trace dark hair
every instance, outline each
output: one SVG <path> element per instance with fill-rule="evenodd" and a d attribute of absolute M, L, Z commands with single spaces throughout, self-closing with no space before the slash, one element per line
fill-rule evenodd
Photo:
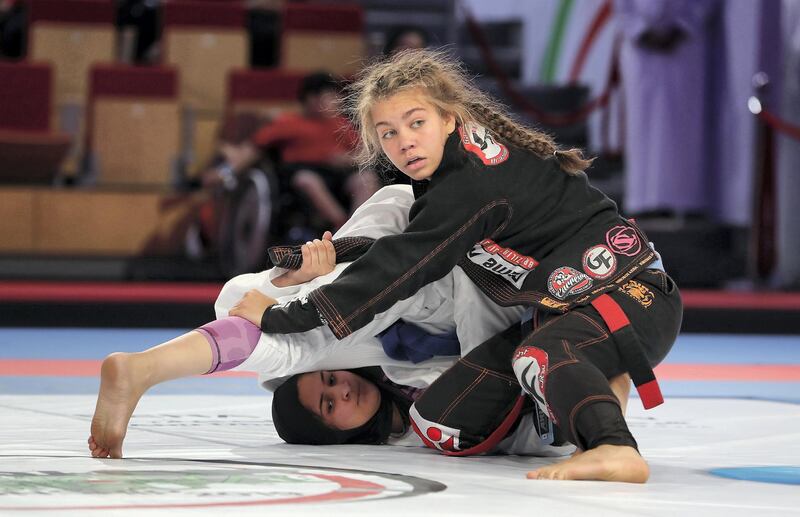
<path fill-rule="evenodd" d="M 274 391 L 272 403 L 272 420 L 278 434 L 285 442 L 293 444 L 322 445 L 347 444 L 378 444 L 385 443 L 391 433 L 393 410 L 393 396 L 384 390 L 380 383 L 373 380 L 370 375 L 365 375 L 367 369 L 354 369 L 349 371 L 376 385 L 381 395 L 380 405 L 376 413 L 363 425 L 354 429 L 344 430 L 335 429 L 322 422 L 320 418 L 301 404 L 298 389 L 298 380 L 302 374 L 293 375 Z"/>
<path fill-rule="evenodd" d="M 339 92 L 341 88 L 339 83 L 333 75 L 327 72 L 321 71 L 307 75 L 302 80 L 298 92 L 298 99 L 303 103 L 309 95 L 316 95 L 326 91 L 330 91 Z"/>

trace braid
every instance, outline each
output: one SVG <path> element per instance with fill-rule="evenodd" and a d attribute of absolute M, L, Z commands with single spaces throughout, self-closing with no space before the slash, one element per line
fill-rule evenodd
<path fill-rule="evenodd" d="M 470 102 L 468 108 L 475 116 L 476 120 L 489 128 L 501 139 L 531 151 L 543 159 L 554 158 L 562 169 L 569 174 L 575 174 L 588 168 L 592 164 L 592 159 L 584 159 L 581 149 L 560 150 L 552 136 L 522 125 L 508 116 L 502 108 L 495 103 L 477 102 Z"/>
<path fill-rule="evenodd" d="M 371 106 L 376 102 L 406 89 L 420 87 L 427 91 L 431 103 L 437 107 L 442 114 L 450 113 L 462 122 L 474 121 L 488 128 L 503 140 L 530 151 L 543 159 L 555 159 L 562 170 L 570 174 L 575 174 L 588 168 L 592 164 L 592 159 L 586 159 L 580 149 L 560 150 L 551 136 L 523 125 L 511 117 L 503 106 L 474 86 L 459 63 L 440 51 L 420 50 L 405 50 L 384 61 L 377 62 L 363 69 L 355 83 L 351 85 L 345 103 L 348 114 L 361 133 L 361 147 L 358 159 L 362 169 L 377 165 L 386 160 L 375 137 L 369 121 Z"/>

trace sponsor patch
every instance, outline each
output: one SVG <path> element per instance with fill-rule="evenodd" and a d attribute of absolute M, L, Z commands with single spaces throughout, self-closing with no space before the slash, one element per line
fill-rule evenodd
<path fill-rule="evenodd" d="M 569 296 L 581 293 L 591 288 L 593 281 L 585 274 L 567 266 L 562 266 L 552 272 L 548 279 L 548 288 L 551 294 L 558 299 L 563 300 Z"/>
<path fill-rule="evenodd" d="M 560 302 L 548 297 L 544 297 L 538 302 L 542 305 L 546 307 L 559 310 L 563 309 L 569 305 L 564 302 Z"/>
<path fill-rule="evenodd" d="M 460 451 L 460 430 L 427 420 L 419 414 L 416 406 L 412 405 L 410 409 L 410 418 L 413 425 L 414 429 L 423 441 L 428 447 L 444 451 Z"/>
<path fill-rule="evenodd" d="M 472 122 L 468 122 L 458 127 L 461 138 L 462 145 L 469 151 L 478 156 L 485 165 L 497 165 L 507 160 L 509 155 L 507 147 L 500 143 L 495 141 L 494 137 L 489 132 L 487 128 Z"/>
<path fill-rule="evenodd" d="M 632 298 L 646 308 L 649 308 L 652 304 L 654 300 L 654 296 L 651 290 L 643 284 L 635 280 L 630 280 L 621 287 L 620 290 Z"/>
<path fill-rule="evenodd" d="M 547 354 L 544 350 L 530 346 L 522 346 L 517 349 L 512 359 L 512 367 L 521 386 L 526 393 L 533 398 L 540 410 L 548 416 L 552 421 L 557 422 L 546 401 L 545 394 L 545 388 L 548 371 L 549 359 Z"/>
<path fill-rule="evenodd" d="M 606 234 L 606 240 L 610 249 L 615 253 L 626 256 L 635 256 L 641 251 L 642 245 L 638 235 L 634 229 L 627 226 L 619 225 L 610 229 Z"/>
<path fill-rule="evenodd" d="M 472 250 L 468 252 L 467 256 L 472 262 L 497 275 L 521 289 L 526 277 L 539 263 L 531 257 L 520 254 L 512 249 L 501 246 L 490 239 L 486 239 L 474 245 Z"/>
<path fill-rule="evenodd" d="M 606 245 L 595 245 L 585 251 L 582 261 L 584 271 L 591 277 L 597 279 L 605 279 L 612 275 L 616 270 L 617 262 L 611 250 Z"/>

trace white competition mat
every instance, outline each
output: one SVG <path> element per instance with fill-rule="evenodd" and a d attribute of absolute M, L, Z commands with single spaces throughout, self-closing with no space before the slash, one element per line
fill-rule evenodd
<path fill-rule="evenodd" d="M 155 515 L 208 514 L 321 516 L 338 515 L 536 516 L 549 515 L 713 516 L 783 516 L 800 514 L 800 405 L 789 402 L 716 398 L 669 398 L 664 406 L 645 412 L 634 398 L 629 409 L 630 426 L 651 466 L 651 479 L 646 485 L 594 482 L 534 481 L 524 479 L 527 471 L 550 460 L 518 457 L 450 458 L 426 450 L 384 446 L 292 446 L 281 443 L 269 421 L 269 395 L 194 395 L 146 394 L 133 417 L 124 447 L 125 460 L 92 459 L 86 445 L 95 395 L 0 395 L 0 515 Z"/>

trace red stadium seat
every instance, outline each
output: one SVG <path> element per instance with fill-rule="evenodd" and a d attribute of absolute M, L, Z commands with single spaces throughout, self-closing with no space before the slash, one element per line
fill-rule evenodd
<path fill-rule="evenodd" d="M 365 56 L 365 43 L 363 33 L 363 10 L 358 4 L 327 4 L 299 3 L 287 4 L 284 11 L 283 28 L 281 39 L 281 67 L 289 70 L 310 71 L 324 70 L 343 76 L 350 75 L 359 69 Z"/>
<path fill-rule="evenodd" d="M 59 171 L 60 166 L 70 146 L 70 136 L 50 131 L 50 117 L 52 101 L 52 70 L 48 64 L 16 63 L 0 62 L 0 75 L 3 79 L 0 83 L 0 119 L 0 183 L 50 183 Z"/>
<path fill-rule="evenodd" d="M 89 148 L 97 175 L 98 184 L 126 186 L 169 186 L 173 184 L 180 151 L 180 112 L 178 100 L 178 82 L 176 70 L 170 68 L 97 65 L 91 69 L 90 90 L 91 109 L 89 135 Z"/>
<path fill-rule="evenodd" d="M 230 114 L 248 112 L 271 118 L 280 112 L 288 110 L 296 111 L 300 108 L 297 96 L 299 88 L 305 73 L 275 69 L 266 70 L 238 70 L 231 72 L 228 78 L 228 84 L 227 107 Z"/>
<path fill-rule="evenodd" d="M 179 96 L 182 105 L 186 131 L 189 136 L 188 148 L 183 151 L 187 157 L 189 174 L 197 174 L 211 158 L 214 152 L 216 139 L 223 116 L 225 101 L 226 78 L 231 69 L 247 67 L 249 60 L 249 42 L 246 30 L 246 12 L 243 2 L 209 2 L 176 0 L 164 4 L 162 42 L 164 50 L 164 62 L 178 69 L 181 78 Z"/>
<path fill-rule="evenodd" d="M 83 153 L 80 147 L 83 141 L 84 113 L 88 84 L 88 72 L 91 66 L 97 63 L 109 63 L 115 60 L 115 9 L 113 0 L 29 0 L 30 12 L 29 17 L 28 56 L 32 61 L 52 63 L 54 75 L 54 109 L 52 113 L 52 126 L 70 134 L 74 137 L 75 145 L 70 153 L 66 168 L 73 173 L 78 171 L 79 158 Z"/>

